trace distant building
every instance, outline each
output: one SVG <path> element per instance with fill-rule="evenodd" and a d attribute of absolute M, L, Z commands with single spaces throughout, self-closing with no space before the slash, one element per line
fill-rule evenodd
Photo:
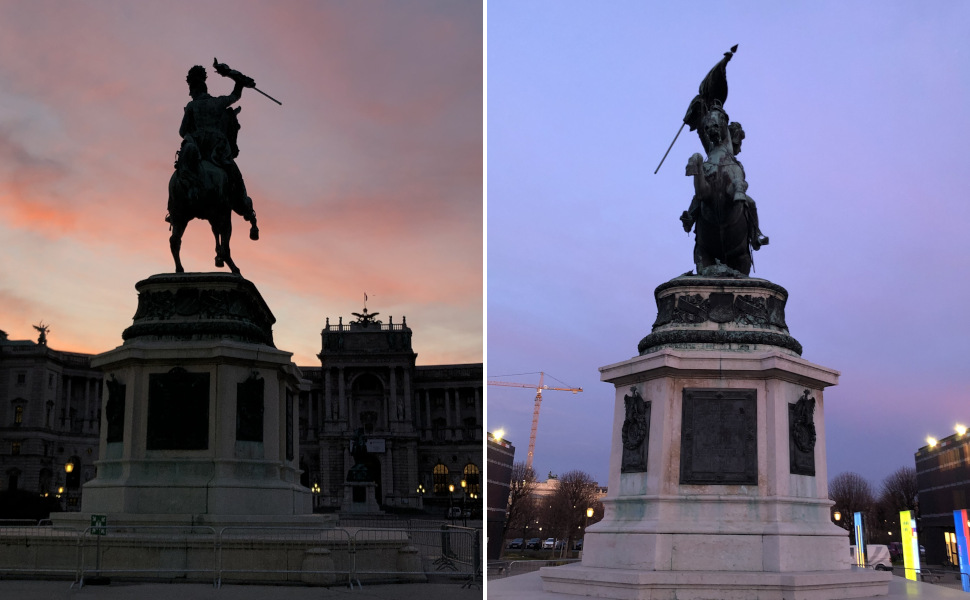
<path fill-rule="evenodd" d="M 70 511 L 80 510 L 81 485 L 95 476 L 95 462 L 98 458 L 102 387 L 102 372 L 90 367 L 90 355 L 53 350 L 46 345 L 46 336 L 43 332 L 38 342 L 27 340 L 9 340 L 6 332 L 0 332 L 0 491 L 25 491 L 59 499 L 62 509 Z"/>
<path fill-rule="evenodd" d="M 488 502 L 486 531 L 487 541 L 487 559 L 496 560 L 500 558 L 503 541 L 502 537 L 507 515 L 508 500 L 510 491 L 515 448 L 508 440 L 494 437 L 490 431 L 487 435 L 487 498 Z"/>
<path fill-rule="evenodd" d="M 315 510 L 338 510 L 347 498 L 346 475 L 354 463 L 350 453 L 351 440 L 358 429 L 363 429 L 368 441 L 371 472 L 377 475 L 377 501 L 382 509 L 405 512 L 418 509 L 445 514 L 450 506 L 462 506 L 481 519 L 483 448 L 482 364 L 418 366 L 411 343 L 412 331 L 404 320 L 400 323 L 375 321 L 365 310 L 354 323 L 330 325 L 329 318 L 322 332 L 321 367 L 300 367 L 309 385 L 300 397 L 301 461 L 304 485 L 313 489 Z"/>
<path fill-rule="evenodd" d="M 957 564 L 955 530 L 953 511 L 970 508 L 967 501 L 970 496 L 970 434 L 955 434 L 941 440 L 937 444 L 920 448 L 915 454 L 919 505 L 918 526 L 919 539 L 926 552 L 924 563 L 929 564 Z"/>
<path fill-rule="evenodd" d="M 368 467 L 376 479 L 376 498 L 379 508 L 387 512 L 429 512 L 444 516 L 452 505 L 465 508 L 473 519 L 481 519 L 483 452 L 483 367 L 482 363 L 418 366 L 411 344 L 412 331 L 405 322 L 383 324 L 365 311 L 354 323 L 325 324 L 319 366 L 299 367 L 304 377 L 299 412 L 301 482 L 312 491 L 315 511 L 338 511 L 350 498 L 344 481 L 355 460 L 350 456 L 351 440 L 358 429 L 363 429 L 370 454 Z M 66 511 L 80 508 L 81 485 L 95 476 L 101 418 L 102 372 L 89 366 L 92 355 L 55 351 L 40 343 L 10 340 L 0 333 L 0 489 L 55 495 L 64 486 L 62 505 Z M 72 473 L 64 471 L 69 462 Z"/>
<path fill-rule="evenodd" d="M 558 488 L 559 482 L 555 476 L 551 476 L 545 481 L 537 481 L 533 493 L 536 497 L 540 498 L 553 495 Z M 599 486 L 597 483 L 596 499 L 600 500 L 607 495 L 608 487 L 606 486 Z"/>

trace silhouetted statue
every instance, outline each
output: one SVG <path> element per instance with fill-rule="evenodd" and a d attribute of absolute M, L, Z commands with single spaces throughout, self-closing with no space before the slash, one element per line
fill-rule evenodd
<path fill-rule="evenodd" d="M 38 343 L 40 345 L 47 345 L 47 334 L 50 330 L 50 325 L 44 325 L 43 320 L 37 325 L 32 326 L 35 330 L 39 332 Z"/>
<path fill-rule="evenodd" d="M 355 463 L 348 473 L 347 480 L 353 482 L 369 482 L 373 481 L 373 477 L 370 472 L 365 463 L 368 454 L 363 428 L 358 428 L 351 446 L 351 455 L 355 459 Z"/>
<path fill-rule="evenodd" d="M 213 61 L 216 72 L 233 80 L 235 84 L 232 92 L 226 96 L 213 97 L 208 93 L 205 68 L 197 65 L 191 68 L 186 79 L 192 99 L 186 106 L 179 132 L 182 143 L 169 185 L 168 215 L 165 220 L 171 224 L 172 234 L 170 244 L 177 272 L 184 272 L 179 255 L 182 235 L 189 221 L 196 217 L 209 221 L 216 241 L 215 265 L 220 268 L 226 263 L 234 274 L 240 272 L 231 258 L 229 242 L 231 235 L 231 211 L 235 211 L 251 223 L 250 238 L 256 241 L 259 237 L 255 213 L 240 172 L 234 160 L 238 154 L 237 136 L 239 129 L 238 114 L 241 109 L 230 106 L 240 99 L 243 87 L 255 88 L 255 81 L 224 64 Z"/>

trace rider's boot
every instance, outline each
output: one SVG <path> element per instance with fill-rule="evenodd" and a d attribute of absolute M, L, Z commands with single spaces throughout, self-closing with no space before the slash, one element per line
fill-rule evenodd
<path fill-rule="evenodd" d="M 251 221 L 250 239 L 255 241 L 259 239 L 259 230 L 257 226 L 256 214 L 254 210 L 251 210 L 249 215 L 243 218 L 247 221 Z M 251 198 L 247 197 L 247 205 L 252 206 Z"/>

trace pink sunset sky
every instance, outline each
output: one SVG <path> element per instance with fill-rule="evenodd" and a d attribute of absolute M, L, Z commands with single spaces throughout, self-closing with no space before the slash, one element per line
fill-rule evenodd
<path fill-rule="evenodd" d="M 178 129 L 188 96 L 185 74 L 193 64 L 207 67 L 210 94 L 228 95 L 233 83 L 211 71 L 213 56 L 255 79 L 257 86 L 282 101 L 282 107 L 248 89 L 242 98 L 239 164 L 259 218 L 261 240 L 249 241 L 246 222 L 234 215 L 233 257 L 245 277 L 255 283 L 277 318 L 274 340 L 301 365 L 319 365 L 320 333 L 326 319 L 350 321 L 368 293 L 367 308 L 411 325 L 419 364 L 481 362 L 483 357 L 483 13 L 476 2 L 361 2 L 0 2 L 0 241 L 5 252 L 0 267 L 0 327 L 13 339 L 37 339 L 31 324 L 51 324 L 50 347 L 95 354 L 118 346 L 136 308 L 135 282 L 154 274 L 174 271 L 165 221 L 168 181 L 179 142 Z M 213 271 L 214 243 L 207 223 L 192 221 L 183 240 L 182 261 L 187 271 Z"/>

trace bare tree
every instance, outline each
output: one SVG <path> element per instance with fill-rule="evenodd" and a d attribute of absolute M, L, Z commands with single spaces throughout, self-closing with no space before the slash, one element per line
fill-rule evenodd
<path fill-rule="evenodd" d="M 843 472 L 833 478 L 829 484 L 829 498 L 835 502 L 835 509 L 842 513 L 845 526 L 850 532 L 850 536 L 854 543 L 854 532 L 850 520 L 854 512 L 862 512 L 867 516 L 875 503 L 875 499 L 872 487 L 861 475 L 853 472 Z"/>
<path fill-rule="evenodd" d="M 899 539 L 893 537 L 893 531 L 898 537 L 900 533 L 899 514 L 902 510 L 918 511 L 918 489 L 915 469 L 910 467 L 901 467 L 884 479 L 882 483 L 879 499 L 876 505 L 875 516 L 876 527 L 873 532 L 872 542 L 883 543 Z"/>
<path fill-rule="evenodd" d="M 880 500 L 890 509 L 896 512 L 906 510 L 916 511 L 918 503 L 918 489 L 916 471 L 913 467 L 901 467 L 883 480 Z"/>
<path fill-rule="evenodd" d="M 590 475 L 582 471 L 575 470 L 560 476 L 558 487 L 549 499 L 549 508 L 544 518 L 544 522 L 554 536 L 564 541 L 566 548 L 570 548 L 572 543 L 585 525 L 587 508 L 592 507 L 597 503 L 597 485 Z"/>
<path fill-rule="evenodd" d="M 534 492 L 537 484 L 534 470 L 523 462 L 517 462 L 513 464 L 505 525 L 503 529 L 503 540 L 507 532 L 522 529 L 531 521 L 535 519 L 537 511 L 537 507 L 534 500 Z"/>

